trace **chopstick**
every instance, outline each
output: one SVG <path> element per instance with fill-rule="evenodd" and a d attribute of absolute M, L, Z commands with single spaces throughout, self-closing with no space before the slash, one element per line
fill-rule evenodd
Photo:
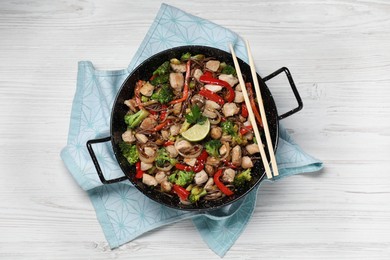
<path fill-rule="evenodd" d="M 278 176 L 279 174 L 273 147 L 272 140 L 270 134 L 267 120 L 263 102 L 261 93 L 257 76 L 255 66 L 251 52 L 248 39 L 247 41 L 246 39 L 246 45 L 251 71 L 253 81 L 256 94 L 261 117 L 262 119 L 268 150 L 270 157 L 273 173 L 274 176 Z"/>
<path fill-rule="evenodd" d="M 251 123 L 257 142 L 261 157 L 266 173 L 268 179 L 272 179 L 272 174 L 268 161 L 267 157 L 265 153 L 262 141 L 260 134 L 253 111 L 251 107 L 250 102 L 243 78 L 234 49 L 233 48 L 232 44 L 229 45 L 233 58 L 233 60 L 238 78 L 244 98 L 245 103 L 248 111 L 249 119 Z"/>

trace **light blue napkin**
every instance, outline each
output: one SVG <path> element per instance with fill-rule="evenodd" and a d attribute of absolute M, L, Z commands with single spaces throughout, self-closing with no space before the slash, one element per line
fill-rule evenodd
<path fill-rule="evenodd" d="M 149 199 L 132 186 L 129 181 L 103 186 L 98 177 L 94 166 L 85 145 L 87 140 L 110 136 L 110 115 L 115 96 L 124 80 L 135 67 L 148 57 L 167 48 L 183 45 L 207 45 L 228 51 L 228 44 L 233 43 L 238 57 L 246 61 L 246 52 L 243 41 L 233 32 L 206 20 L 191 15 L 171 6 L 163 4 L 145 38 L 127 69 L 112 71 L 97 71 L 90 61 L 79 62 L 78 69 L 77 87 L 72 108 L 68 140 L 66 147 L 61 152 L 61 156 L 66 166 L 82 189 L 87 191 L 96 211 L 97 218 L 101 225 L 110 247 L 114 248 L 132 240 L 144 233 L 161 226 L 188 218 L 192 218 L 193 223 L 208 246 L 217 254 L 222 257 L 234 243 L 248 224 L 256 204 L 256 196 L 258 188 L 249 193 L 245 198 L 221 209 L 206 213 L 198 213 L 175 210 L 161 205 Z M 322 168 L 322 162 L 308 155 L 295 144 L 284 128 L 280 126 L 280 136 L 278 149 L 276 155 L 280 174 L 278 179 L 294 174 L 317 171 Z M 114 157 L 110 142 L 93 145 L 105 178 L 109 179 L 124 176 Z"/>

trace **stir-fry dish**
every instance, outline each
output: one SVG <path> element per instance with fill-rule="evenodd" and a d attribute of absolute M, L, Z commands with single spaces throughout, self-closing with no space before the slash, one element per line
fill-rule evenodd
<path fill-rule="evenodd" d="M 178 196 L 182 204 L 190 204 L 222 199 L 227 196 L 233 196 L 239 190 L 247 189 L 252 177 L 255 161 L 259 159 L 259 148 L 248 116 L 248 112 L 241 89 L 247 88 L 252 109 L 259 125 L 262 125 L 251 83 L 240 87 L 234 66 L 217 59 L 200 54 L 194 55 L 186 53 L 179 57 L 163 62 L 148 79 L 139 80 L 136 84 L 133 98 L 124 101 L 129 110 L 124 119 L 128 129 L 122 134 L 123 141 L 120 146 L 123 155 L 131 165 L 135 165 L 136 170 L 134 178 L 142 180 L 144 184 L 169 196 Z"/>

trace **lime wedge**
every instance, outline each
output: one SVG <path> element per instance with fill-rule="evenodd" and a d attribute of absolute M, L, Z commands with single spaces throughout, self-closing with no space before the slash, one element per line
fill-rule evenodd
<path fill-rule="evenodd" d="M 206 121 L 202 124 L 196 124 L 184 132 L 182 133 L 182 137 L 183 137 L 189 141 L 194 142 L 200 141 L 204 139 L 208 134 L 210 130 L 210 123 L 208 119 L 206 119 Z"/>

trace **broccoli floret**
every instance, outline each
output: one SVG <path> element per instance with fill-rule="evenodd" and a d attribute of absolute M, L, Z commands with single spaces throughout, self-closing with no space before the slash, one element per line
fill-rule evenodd
<path fill-rule="evenodd" d="M 186 171 L 180 170 L 175 172 L 168 177 L 168 181 L 172 183 L 174 183 L 180 186 L 184 186 L 192 182 L 192 181 L 194 177 L 195 173 L 191 171 Z"/>
<path fill-rule="evenodd" d="M 155 77 L 151 80 L 151 84 L 155 86 L 167 83 L 169 80 L 169 74 L 162 74 L 164 75 L 159 75 Z"/>
<path fill-rule="evenodd" d="M 182 54 L 181 59 L 183 61 L 189 60 L 191 57 L 191 53 L 187 52 L 187 53 Z"/>
<path fill-rule="evenodd" d="M 234 179 L 234 183 L 235 187 L 242 187 L 246 182 L 250 181 L 252 177 L 251 174 L 251 169 L 248 169 L 236 175 Z"/>
<path fill-rule="evenodd" d="M 153 75 L 164 75 L 169 73 L 170 63 L 171 62 L 167 61 L 165 62 L 156 69 L 153 73 Z"/>
<path fill-rule="evenodd" d="M 172 89 L 166 84 L 165 84 L 156 92 L 152 94 L 151 98 L 152 100 L 156 100 L 160 103 L 162 104 L 166 104 L 173 100 L 174 95 Z"/>
<path fill-rule="evenodd" d="M 205 189 L 198 186 L 196 186 L 191 189 L 191 195 L 190 193 L 189 198 L 190 202 L 194 203 L 198 201 L 201 197 L 206 195 L 207 193 L 207 191 Z"/>
<path fill-rule="evenodd" d="M 139 155 L 137 150 L 136 145 L 131 145 L 124 142 L 123 142 L 119 144 L 120 149 L 123 155 L 131 165 L 135 164 L 139 159 Z"/>
<path fill-rule="evenodd" d="M 225 121 L 221 123 L 221 124 L 223 132 L 233 136 L 237 135 L 237 131 L 234 126 L 234 123 L 228 120 Z"/>
<path fill-rule="evenodd" d="M 132 114 L 126 114 L 124 119 L 125 121 L 125 122 L 129 128 L 133 129 L 139 125 L 140 125 L 143 120 L 149 115 L 149 112 L 143 109 L 142 109 L 137 112 L 138 113 Z"/>
<path fill-rule="evenodd" d="M 219 155 L 219 150 L 222 145 L 222 144 L 220 140 L 210 140 L 212 141 L 208 141 L 205 145 L 205 148 L 208 154 L 214 157 L 218 157 Z"/>
<path fill-rule="evenodd" d="M 173 165 L 176 164 L 176 159 L 170 157 L 168 151 L 164 148 L 160 148 L 157 152 L 156 159 L 155 157 L 155 162 L 158 167 L 164 167 L 166 163 L 169 163 Z"/>
<path fill-rule="evenodd" d="M 238 132 L 238 127 L 234 125 L 234 123 L 228 120 L 225 120 L 227 121 L 221 123 L 222 128 L 223 132 L 227 134 L 232 136 L 233 143 L 234 142 L 238 144 L 243 144 L 245 141 L 244 137 Z"/>
<path fill-rule="evenodd" d="M 225 65 L 227 66 L 224 66 L 221 72 L 223 74 L 228 74 L 228 75 L 230 74 L 234 76 L 236 76 L 236 71 L 234 67 L 230 65 Z"/>

